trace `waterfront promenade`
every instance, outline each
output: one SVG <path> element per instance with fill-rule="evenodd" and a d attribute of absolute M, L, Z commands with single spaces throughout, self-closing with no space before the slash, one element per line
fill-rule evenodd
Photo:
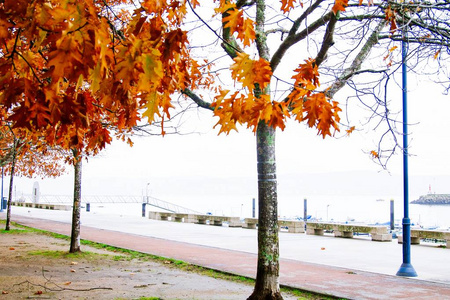
<path fill-rule="evenodd" d="M 417 278 L 405 278 L 394 276 L 401 263 L 401 247 L 396 240 L 392 242 L 374 242 L 364 238 L 358 239 L 345 239 L 326 236 L 315 236 L 281 232 L 280 237 L 281 274 L 280 278 L 281 284 L 351 299 L 450 299 L 450 250 L 424 245 L 412 245 L 412 263 L 419 275 Z M 162 256 L 183 260 L 195 264 L 236 274 L 254 277 L 256 272 L 256 255 L 257 249 L 256 230 L 169 222 L 150 220 L 139 216 L 133 217 L 105 215 L 92 212 L 83 212 L 81 237 L 85 239 Z M 12 207 L 12 220 L 25 225 L 69 235 L 71 215 L 71 211 L 54 211 Z M 0 213 L 0 218 L 5 219 L 5 213 Z"/>

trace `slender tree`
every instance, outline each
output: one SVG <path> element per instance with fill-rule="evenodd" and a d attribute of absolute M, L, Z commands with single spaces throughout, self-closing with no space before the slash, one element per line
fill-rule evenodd
<path fill-rule="evenodd" d="M 69 253 L 81 252 L 81 245 L 80 241 L 81 237 L 81 201 L 82 179 L 82 155 L 77 153 L 74 149 L 73 153 L 74 159 L 74 191 L 73 202 L 72 219 L 71 240 Z"/>

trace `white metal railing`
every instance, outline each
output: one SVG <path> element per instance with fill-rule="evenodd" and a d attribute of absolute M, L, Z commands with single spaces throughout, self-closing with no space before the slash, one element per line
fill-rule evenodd
<path fill-rule="evenodd" d="M 131 196 L 109 195 L 89 195 L 83 196 L 82 194 L 82 203 L 145 203 L 152 206 L 165 210 L 176 213 L 184 213 L 201 214 L 200 212 L 175 204 L 154 197 L 146 196 L 144 197 L 140 196 Z M 73 196 L 63 195 L 39 195 L 39 203 L 48 204 L 64 204 L 68 205 L 72 204 L 73 200 Z M 34 202 L 34 198 L 33 195 L 22 195 L 18 201 L 30 202 Z"/>

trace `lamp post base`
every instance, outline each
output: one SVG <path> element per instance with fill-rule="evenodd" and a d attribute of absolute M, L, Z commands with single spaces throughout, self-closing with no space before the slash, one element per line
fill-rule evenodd
<path fill-rule="evenodd" d="M 402 263 L 401 267 L 400 268 L 396 274 L 396 276 L 411 277 L 416 277 L 418 276 L 412 265 L 409 263 Z"/>

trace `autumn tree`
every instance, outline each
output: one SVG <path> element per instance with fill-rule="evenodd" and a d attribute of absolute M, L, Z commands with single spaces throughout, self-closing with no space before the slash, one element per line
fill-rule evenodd
<path fill-rule="evenodd" d="M 340 100 L 346 100 L 337 94 L 344 87 L 389 125 L 393 120 L 386 108 L 389 101 L 388 82 L 393 75 L 399 62 L 398 43 L 403 40 L 410 45 L 409 57 L 419 69 L 427 63 L 437 65 L 436 72 L 445 71 L 443 62 L 448 58 L 450 1 L 422 1 L 418 2 L 323 0 L 303 2 L 295 0 L 270 1 L 266 0 L 211 1 L 207 2 L 176 0 L 135 2 L 123 0 L 51 1 L 4 0 L 0 2 L 0 102 L 10 113 L 7 119 L 16 127 L 34 132 L 43 131 L 48 143 L 83 153 L 96 153 L 111 141 L 109 126 L 114 126 L 122 134 L 137 124 L 142 116 L 149 121 L 160 120 L 163 134 L 165 121 L 170 119 L 175 95 L 181 94 L 201 107 L 211 110 L 216 119 L 219 133 L 228 133 L 242 126 L 250 128 L 256 135 L 259 211 L 257 278 L 254 291 L 249 299 L 282 299 L 279 288 L 279 257 L 277 211 L 277 189 L 275 149 L 275 131 L 284 129 L 288 117 L 316 128 L 319 136 L 332 136 L 340 130 Z M 372 156 L 383 157 L 382 149 L 373 149 Z M 355 129 L 350 125 L 348 133 Z"/>
<path fill-rule="evenodd" d="M 345 86 L 348 97 L 339 100 L 347 106 L 354 98 L 364 105 L 373 119 L 387 129 L 381 135 L 380 143 L 369 154 L 384 166 L 397 148 L 395 126 L 398 122 L 390 107 L 390 90 L 401 61 L 400 42 L 406 42 L 409 46 L 410 71 L 436 70 L 433 74 L 448 84 L 448 72 L 444 63 L 448 58 L 450 1 L 440 2 L 353 1 L 257 1 L 223 1 L 215 11 L 217 19 L 211 19 L 207 13 L 192 11 L 198 19 L 192 27 L 211 31 L 213 40 L 207 41 L 193 40 L 203 51 L 210 45 L 220 45 L 222 49 L 215 47 L 230 58 L 229 71 L 216 75 L 216 81 L 226 82 L 225 76 L 230 76 L 234 82 L 229 85 L 233 90 L 219 90 L 219 94 L 207 102 L 208 96 L 200 91 L 183 90 L 184 94 L 203 107 L 211 110 L 219 119 L 217 124 L 222 132 L 228 133 L 241 123 L 256 132 L 259 206 L 258 253 L 258 264 L 255 290 L 249 299 L 281 299 L 278 280 L 279 262 L 275 152 L 275 128 L 284 129 L 286 119 L 291 118 L 317 128 L 319 135 L 325 137 L 339 132 L 339 113 L 341 109 L 335 96 Z M 388 135 L 393 137 L 394 145 L 390 148 L 383 147 Z M 349 123 L 342 134 L 350 134 L 356 127 Z M 220 52 L 212 61 L 223 56 Z"/>
<path fill-rule="evenodd" d="M 60 152 L 47 146 L 41 142 L 42 140 L 36 139 L 26 133 L 28 132 L 19 129 L 14 130 L 7 124 L 0 127 L 0 166 L 4 168 L 5 174 L 10 174 L 10 182 L 8 192 L 6 230 L 10 230 L 12 196 L 14 177 L 19 176 L 31 178 L 38 177 L 58 177 L 65 171 L 64 162 L 64 155 Z"/>

